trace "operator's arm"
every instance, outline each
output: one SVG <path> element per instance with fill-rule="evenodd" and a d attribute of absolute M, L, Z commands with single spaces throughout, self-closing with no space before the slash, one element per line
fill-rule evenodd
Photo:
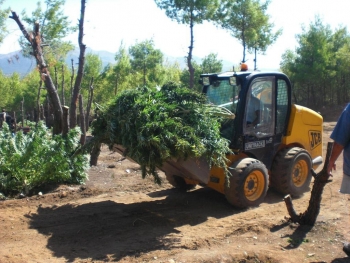
<path fill-rule="evenodd" d="M 350 142 L 350 132 L 349 134 L 350 126 L 350 104 L 348 104 L 345 108 L 343 112 L 342 112 L 338 121 L 330 137 L 334 140 L 334 142 L 327 170 L 329 176 L 332 176 L 331 171 L 336 168 L 335 167 L 335 162 L 343 150 L 346 145 Z"/>
<path fill-rule="evenodd" d="M 251 101 L 252 109 L 253 107 L 255 117 L 251 124 L 254 128 L 259 122 L 260 124 L 260 114 L 262 106 L 261 101 L 257 98 L 253 96 L 252 95 Z"/>
<path fill-rule="evenodd" d="M 252 123 L 252 127 L 253 126 L 257 125 L 260 121 L 260 110 L 256 110 L 255 112 L 256 116 Z"/>
<path fill-rule="evenodd" d="M 342 145 L 334 141 L 331 154 L 330 157 L 328 165 L 327 170 L 329 176 L 332 176 L 331 171 L 336 169 L 335 163 L 337 159 L 342 152 L 344 148 Z"/>

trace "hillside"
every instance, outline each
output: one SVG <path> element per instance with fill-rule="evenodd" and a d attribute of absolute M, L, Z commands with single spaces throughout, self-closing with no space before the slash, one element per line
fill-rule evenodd
<path fill-rule="evenodd" d="M 16 72 L 23 76 L 24 76 L 33 70 L 35 66 L 35 62 L 34 58 L 27 58 L 23 56 L 20 50 L 6 54 L 0 54 L 0 68 L 2 72 L 6 75 L 11 75 Z M 99 55 L 102 61 L 104 67 L 110 63 L 115 63 L 115 54 L 107 51 L 98 51 L 87 48 L 86 54 L 91 53 Z M 168 60 L 167 61 L 171 63 L 178 62 L 181 68 L 186 68 L 186 63 L 184 57 L 174 57 L 165 55 L 164 61 Z M 66 63 L 71 66 L 71 60 L 78 61 L 79 53 L 79 49 L 75 49 L 75 50 L 69 53 L 66 59 Z M 223 61 L 223 69 L 224 71 L 228 70 L 232 68 L 233 63 L 229 61 Z M 202 63 L 202 58 L 194 57 L 194 60 L 198 63 Z"/>
<path fill-rule="evenodd" d="M 35 61 L 36 60 L 23 57 L 23 56 L 20 51 L 15 51 L 17 52 L 13 52 L 6 54 L 0 54 L 0 68 L 4 75 L 11 75 L 16 72 L 20 74 L 22 76 L 27 74 L 32 71 L 35 66 Z"/>
<path fill-rule="evenodd" d="M 23 76 L 24 76 L 34 69 L 36 63 L 34 58 L 27 58 L 23 56 L 20 50 L 6 54 L 0 54 L 0 68 L 5 75 L 11 75 L 16 72 Z M 85 54 L 91 53 L 98 54 L 102 61 L 104 66 L 110 63 L 114 63 L 114 54 L 106 51 L 94 51 L 88 48 Z M 76 49 L 69 53 L 66 59 L 66 63 L 71 66 L 71 61 L 72 59 L 77 63 L 79 55 L 79 51 L 80 50 Z"/>

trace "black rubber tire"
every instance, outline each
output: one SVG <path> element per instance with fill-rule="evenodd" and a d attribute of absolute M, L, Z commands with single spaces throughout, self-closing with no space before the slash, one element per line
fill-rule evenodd
<path fill-rule="evenodd" d="M 267 193 L 268 187 L 269 178 L 268 171 L 265 165 L 256 159 L 252 158 L 246 158 L 238 161 L 233 164 L 230 168 L 231 176 L 227 179 L 229 179 L 229 185 L 226 181 L 225 186 L 225 196 L 229 203 L 238 208 L 243 208 L 260 205 L 263 201 Z"/>
<path fill-rule="evenodd" d="M 312 167 L 312 162 L 311 158 L 309 154 L 305 149 L 298 147 L 289 148 L 283 149 L 279 152 L 277 154 L 273 162 L 271 170 L 271 187 L 280 193 L 285 195 L 289 194 L 293 197 L 298 197 L 309 190 L 309 187 L 312 177 L 311 171 Z"/>
<path fill-rule="evenodd" d="M 194 189 L 197 186 L 194 184 L 187 184 L 184 178 L 181 177 L 176 175 L 172 175 L 166 174 L 166 178 L 171 185 L 176 188 L 182 190 L 186 191 Z"/>

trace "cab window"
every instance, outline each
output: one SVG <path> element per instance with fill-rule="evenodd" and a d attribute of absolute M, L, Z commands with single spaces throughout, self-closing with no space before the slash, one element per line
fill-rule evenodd
<path fill-rule="evenodd" d="M 274 99 L 275 79 L 274 77 L 266 77 L 262 78 L 258 78 L 254 80 L 249 88 L 246 99 L 246 104 L 244 120 L 244 134 L 253 136 L 260 137 L 270 136 L 274 134 L 275 119 L 274 115 L 275 109 Z"/>
<path fill-rule="evenodd" d="M 283 133 L 285 130 L 287 124 L 288 104 L 288 88 L 287 84 L 285 80 L 279 79 L 277 83 L 278 83 L 277 94 L 277 108 L 276 129 L 276 134 Z"/>
<path fill-rule="evenodd" d="M 206 94 L 208 99 L 208 102 L 215 105 L 229 109 L 230 111 L 235 112 L 238 98 L 238 90 L 237 86 L 233 85 L 230 84 L 229 79 L 216 79 L 218 80 L 214 80 L 210 86 L 208 86 Z"/>

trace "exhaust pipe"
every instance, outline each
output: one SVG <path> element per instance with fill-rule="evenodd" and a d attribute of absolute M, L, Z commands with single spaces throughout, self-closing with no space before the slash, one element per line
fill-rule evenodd
<path fill-rule="evenodd" d="M 322 156 L 319 156 L 315 158 L 312 160 L 312 165 L 321 165 L 323 163 L 323 159 Z"/>

